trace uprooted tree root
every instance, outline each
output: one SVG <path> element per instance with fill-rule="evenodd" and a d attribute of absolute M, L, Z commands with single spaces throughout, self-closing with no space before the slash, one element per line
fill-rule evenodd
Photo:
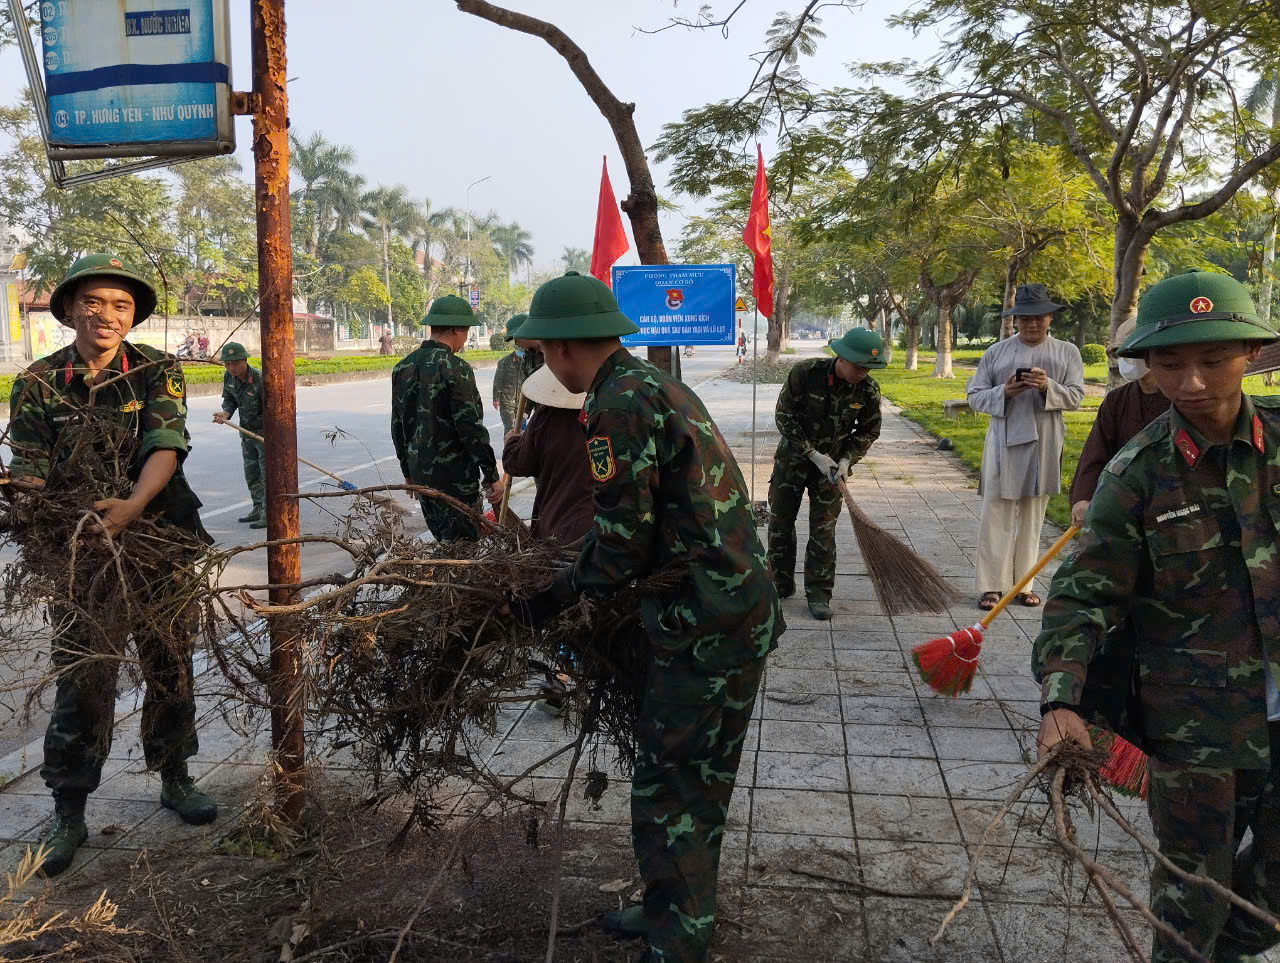
<path fill-rule="evenodd" d="M 1100 810 L 1171 874 L 1186 883 L 1202 887 L 1273 928 L 1280 931 L 1280 921 L 1211 878 L 1185 871 L 1168 860 L 1154 843 L 1137 830 L 1116 807 L 1097 772 L 1106 761 L 1106 753 L 1062 741 L 1035 764 L 1017 784 L 993 814 L 971 857 L 960 895 L 928 942 L 934 945 L 969 902 L 981 857 L 996 827 L 1026 792 L 1036 786 L 1049 797 L 1054 831 L 1054 840 L 1071 863 L 1080 865 L 1097 894 L 1130 959 L 1142 963 L 1150 961 L 1129 924 L 1117 909 L 1117 896 L 1131 906 L 1157 933 L 1177 946 L 1192 963 L 1210 963 L 1184 937 L 1155 916 L 1150 906 L 1077 843 L 1069 802 L 1078 800 L 1092 816 Z"/>
<path fill-rule="evenodd" d="M 0 519 L 4 541 L 17 545 L 17 556 L 0 577 L 0 655 L 10 712 L 25 717 L 62 673 L 75 672 L 79 684 L 101 701 L 100 711 L 109 718 L 115 700 L 117 675 L 123 667 L 134 685 L 144 680 L 146 661 L 130 651 L 128 641 L 145 633 L 148 645 L 166 648 L 177 662 L 189 651 L 195 634 L 213 635 L 212 612 L 199 601 L 208 596 L 212 559 L 205 544 L 192 532 L 156 517 L 140 518 L 113 538 L 101 528 L 102 517 L 92 506 L 102 499 L 127 497 L 133 486 L 129 471 L 138 445 L 137 436 L 119 425 L 86 415 L 69 455 L 56 466 L 40 489 L 4 477 L 8 511 Z M 32 654 L 50 651 L 52 639 L 53 669 Z"/>

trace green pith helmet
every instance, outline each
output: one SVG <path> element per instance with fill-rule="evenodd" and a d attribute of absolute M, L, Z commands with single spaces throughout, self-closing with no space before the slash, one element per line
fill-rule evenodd
<path fill-rule="evenodd" d="M 506 334 L 504 340 L 511 341 L 518 337 L 522 337 L 518 333 L 523 324 L 528 320 L 528 313 L 522 313 L 514 316 L 508 320 L 506 327 Z"/>
<path fill-rule="evenodd" d="M 531 340 L 549 340 L 553 339 L 576 340 L 616 337 L 637 333 L 641 329 L 620 311 L 616 299 L 608 287 L 595 278 L 570 271 L 563 276 L 544 283 L 534 295 L 527 319 L 521 327 L 518 337 Z"/>
<path fill-rule="evenodd" d="M 468 301 L 456 295 L 443 295 L 433 301 L 427 314 L 420 323 L 425 326 L 457 327 L 479 326 L 482 322 L 474 314 Z"/>
<path fill-rule="evenodd" d="M 245 348 L 241 344 L 234 342 L 228 342 L 222 348 L 218 359 L 223 363 L 237 361 L 248 361 L 248 354 Z"/>
<path fill-rule="evenodd" d="M 156 309 L 157 297 L 154 287 L 119 257 L 104 253 L 95 253 L 79 258 L 70 268 L 62 282 L 55 288 L 50 297 L 50 311 L 58 321 L 67 324 L 67 307 L 65 303 L 67 296 L 73 292 L 81 281 L 94 277 L 123 279 L 128 282 L 134 293 L 135 307 L 133 327 L 143 323 Z"/>
<path fill-rule="evenodd" d="M 829 341 L 829 346 L 839 358 L 864 368 L 873 369 L 885 368 L 889 361 L 890 353 L 885 349 L 881 336 L 877 333 L 866 328 L 857 327 L 851 329 L 841 338 Z"/>
<path fill-rule="evenodd" d="M 1193 270 L 1169 277 L 1148 288 L 1140 297 L 1135 330 L 1115 353 L 1120 357 L 1139 357 L 1152 348 L 1220 341 L 1250 341 L 1271 342 L 1277 340 L 1277 334 L 1258 317 L 1254 304 L 1245 287 L 1228 274 Z"/>

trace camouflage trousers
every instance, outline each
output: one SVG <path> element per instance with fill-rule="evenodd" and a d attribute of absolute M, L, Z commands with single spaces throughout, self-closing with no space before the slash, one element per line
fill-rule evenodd
<path fill-rule="evenodd" d="M 1270 770 L 1239 770 L 1176 766 L 1149 759 L 1149 811 L 1161 851 L 1174 864 L 1187 871 L 1211 877 L 1269 913 L 1280 914 L 1280 768 L 1280 722 L 1269 724 L 1273 763 Z M 1181 882 L 1157 863 L 1151 875 L 1151 906 L 1158 917 L 1180 933 L 1206 957 L 1218 963 L 1234 963 L 1280 943 L 1280 934 L 1203 888 Z M 1153 944 L 1152 963 L 1182 963 L 1188 958 L 1170 942 L 1157 937 Z M 1252 830 L 1252 840 L 1242 851 L 1239 846 L 1247 829 Z"/>
<path fill-rule="evenodd" d="M 646 679 L 639 724 L 631 803 L 633 844 L 645 890 L 643 906 L 652 959 L 671 961 L 700 961 L 706 958 L 714 927 L 719 858 L 725 821 L 765 660 L 761 659 L 724 672 L 707 673 L 684 654 L 654 658 Z"/>
<path fill-rule="evenodd" d="M 265 444 L 241 435 L 242 456 L 244 475 L 255 513 L 265 512 Z M 256 434 L 261 432 L 261 428 L 254 429 Z"/>
<path fill-rule="evenodd" d="M 438 543 L 461 539 L 474 540 L 479 537 L 479 530 L 476 524 L 471 518 L 439 500 L 419 496 L 420 505 L 428 528 Z M 465 504 L 478 503 L 478 496 L 474 493 L 467 495 L 460 495 L 449 493 Z"/>
<path fill-rule="evenodd" d="M 97 789 L 113 736 L 118 669 L 101 661 L 81 662 L 90 645 L 84 625 L 67 612 L 51 609 L 49 622 L 56 626 L 51 661 L 58 672 L 54 705 L 45 736 L 42 778 L 55 795 L 81 795 Z M 132 636 L 145 686 L 141 723 L 144 757 L 148 770 L 161 772 L 194 756 L 198 750 L 192 670 L 192 649 L 176 656 L 161 638 L 139 632 Z"/>
<path fill-rule="evenodd" d="M 813 601 L 829 602 L 833 590 L 836 566 L 835 529 L 843 502 L 841 492 L 822 476 L 818 469 L 806 459 L 801 463 L 785 460 L 776 461 L 770 481 L 769 496 L 768 556 L 778 590 L 786 596 L 795 591 L 794 577 L 797 547 L 795 524 L 805 492 L 809 495 L 809 532 L 804 561 L 804 585 L 806 598 Z"/>

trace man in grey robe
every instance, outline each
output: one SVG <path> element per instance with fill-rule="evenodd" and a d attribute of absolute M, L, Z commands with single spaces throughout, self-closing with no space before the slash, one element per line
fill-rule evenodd
<path fill-rule="evenodd" d="M 991 415 L 983 452 L 980 482 L 982 508 L 976 563 L 976 583 L 980 607 L 988 610 L 1038 561 L 1041 530 L 1050 494 L 1061 492 L 1061 458 L 1066 433 L 1062 412 L 1079 409 L 1084 395 L 1082 360 L 1077 346 L 1048 335 L 1054 314 L 1065 307 L 1049 300 L 1045 285 L 1029 284 L 1017 287 L 1014 305 L 1003 313 L 1014 316 L 1018 334 L 994 345 L 983 354 L 976 373 L 967 384 L 967 401 L 973 411 Z M 1020 597 L 1026 606 L 1042 604 L 1031 582 Z"/>

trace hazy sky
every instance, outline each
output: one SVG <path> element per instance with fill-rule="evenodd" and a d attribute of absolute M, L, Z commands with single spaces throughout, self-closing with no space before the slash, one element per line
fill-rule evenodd
<path fill-rule="evenodd" d="M 320 129 L 329 139 L 354 146 L 368 183 L 404 183 L 414 195 L 429 197 L 434 207 L 463 206 L 466 184 L 490 174 L 492 179 L 471 190 L 472 211 L 496 210 L 504 219 L 516 219 L 533 234 L 537 269 L 555 267 L 563 246 L 591 248 L 601 157 L 606 156 L 618 199 L 627 193 L 626 175 L 609 127 L 559 56 L 546 43 L 458 12 L 451 0 L 289 0 L 287 5 L 291 123 L 299 135 Z M 511 0 L 508 6 L 559 24 L 581 45 L 616 96 L 637 103 L 636 121 L 646 147 L 653 143 L 663 122 L 678 119 L 684 109 L 741 93 L 755 68 L 747 56 L 761 47 L 766 25 L 778 9 L 799 7 L 795 0 L 749 0 L 725 40 L 718 31 L 671 30 L 650 37 L 636 29 L 662 26 L 673 13 L 693 14 L 700 0 L 622 0 Z M 846 83 L 845 63 L 922 54 L 920 43 L 883 25 L 886 16 L 904 6 L 904 0 L 869 0 L 859 12 L 829 9 L 822 25 L 829 36 L 805 71 L 823 83 Z M 248 0 L 232 0 L 235 87 L 250 87 Z M 17 50 L 0 53 L 0 93 L 11 103 L 26 80 Z M 252 177 L 249 119 L 237 121 L 238 155 Z M 683 218 L 664 215 L 664 235 L 673 246 Z M 666 192 L 664 171 L 656 170 L 661 191 Z"/>

